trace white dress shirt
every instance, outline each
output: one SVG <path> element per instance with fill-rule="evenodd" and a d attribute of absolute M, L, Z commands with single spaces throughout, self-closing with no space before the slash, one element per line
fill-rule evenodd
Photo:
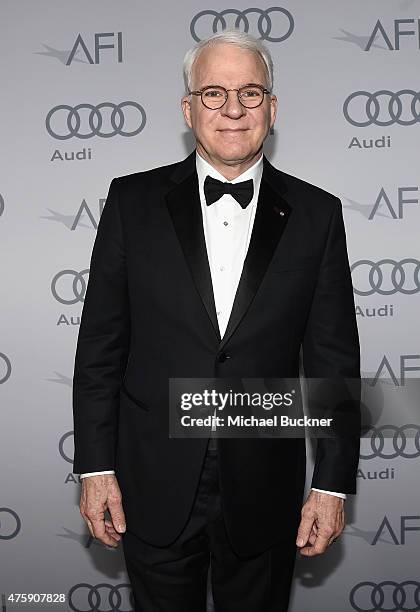
<path fill-rule="evenodd" d="M 262 154 L 256 162 L 244 172 L 230 182 L 235 183 L 252 179 L 254 184 L 254 191 L 252 200 L 244 210 L 231 194 L 223 194 L 220 199 L 207 206 L 204 194 L 204 182 L 207 175 L 224 182 L 226 178 L 196 152 L 196 165 L 205 240 L 211 275 L 217 317 L 221 338 L 224 335 L 230 315 L 250 240 L 254 222 L 263 169 L 263 158 Z M 112 470 L 80 474 L 81 478 L 93 475 L 116 473 Z M 331 494 L 346 499 L 346 494 L 312 488 L 314 490 Z"/>

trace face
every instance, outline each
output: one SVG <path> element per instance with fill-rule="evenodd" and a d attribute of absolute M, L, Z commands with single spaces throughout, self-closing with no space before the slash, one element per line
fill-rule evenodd
<path fill-rule="evenodd" d="M 276 97 L 265 94 L 262 104 L 255 108 L 245 108 L 238 100 L 237 92 L 229 91 L 226 103 L 222 108 L 215 110 L 208 109 L 202 103 L 200 96 L 193 95 L 182 98 L 182 108 L 186 122 L 195 134 L 198 152 L 216 167 L 237 167 L 252 164 L 259 156 L 263 142 L 275 120 L 277 105 Z M 192 66 L 192 92 L 208 85 L 221 85 L 227 89 L 240 87 L 251 83 L 260 84 L 268 88 L 267 72 L 263 60 L 254 52 L 229 44 L 220 44 L 206 46 Z"/>

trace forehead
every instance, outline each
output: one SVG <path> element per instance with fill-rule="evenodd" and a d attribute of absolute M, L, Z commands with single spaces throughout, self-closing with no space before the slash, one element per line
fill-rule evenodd
<path fill-rule="evenodd" d="M 260 55 L 250 50 L 241 48 L 235 45 L 218 43 L 220 44 L 208 45 L 203 49 L 194 63 L 192 70 L 192 79 L 194 83 L 194 87 L 200 87 L 206 84 L 219 84 L 229 87 L 253 82 L 267 85 L 267 72 L 264 61 Z"/>

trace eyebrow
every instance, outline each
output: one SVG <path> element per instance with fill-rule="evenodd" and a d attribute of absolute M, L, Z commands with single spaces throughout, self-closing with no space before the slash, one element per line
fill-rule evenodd
<path fill-rule="evenodd" d="M 269 89 L 267 87 L 261 83 L 246 83 L 244 84 L 239 86 L 238 89 L 240 89 L 244 87 L 255 86 L 257 85 L 261 87 Z M 202 85 L 199 89 L 199 90 L 210 87 L 225 87 L 219 84 L 210 84 L 208 85 Z"/>

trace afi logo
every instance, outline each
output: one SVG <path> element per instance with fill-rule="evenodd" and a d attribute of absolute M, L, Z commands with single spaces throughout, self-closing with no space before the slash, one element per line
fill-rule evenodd
<path fill-rule="evenodd" d="M 419 204 L 418 191 L 418 187 L 398 187 L 396 197 L 393 205 L 390 197 L 385 190 L 386 189 L 382 187 L 377 197 L 371 212 L 369 216 L 369 220 L 372 220 L 377 213 L 380 216 L 389 216 L 382 211 L 387 210 L 393 219 L 402 219 L 404 214 L 404 207 L 409 204 Z"/>
<path fill-rule="evenodd" d="M 89 51 L 88 45 L 83 38 L 81 34 L 78 35 L 65 65 L 70 66 L 77 53 L 81 50 L 90 64 L 99 64 L 102 50 L 106 50 L 113 49 L 116 55 L 118 63 L 122 63 L 122 32 L 112 33 L 114 32 L 107 32 L 103 33 L 95 33 L 93 43 L 93 53 Z"/>
<path fill-rule="evenodd" d="M 400 50 L 401 37 L 413 36 L 417 36 L 418 46 L 420 49 L 420 19 L 396 19 L 388 32 L 380 20 L 377 21 L 366 45 L 365 51 L 370 51 L 373 44 L 378 42 L 378 40 L 382 40 L 390 51 L 395 51 Z M 415 26 L 412 30 L 410 26 Z"/>
<path fill-rule="evenodd" d="M 382 534 L 386 534 L 390 536 L 395 545 L 406 545 L 406 536 L 407 532 L 420 531 L 420 516 L 412 515 L 414 516 L 406 515 L 400 516 L 399 524 L 397 528 L 393 528 L 390 521 L 386 515 L 385 515 L 371 543 L 372 546 L 376 545 Z"/>
<path fill-rule="evenodd" d="M 94 216 L 85 199 L 83 199 L 81 204 L 74 219 L 74 221 L 70 229 L 73 231 L 78 227 L 79 223 L 86 227 L 84 218 L 86 214 L 92 226 L 97 231 L 98 223 Z M 99 200 L 99 219 L 101 215 L 106 201 L 107 199 L 101 198 Z M 82 218 L 82 224 L 80 222 Z"/>
<path fill-rule="evenodd" d="M 406 376 L 408 372 L 420 372 L 420 354 L 408 354 L 406 355 L 400 355 L 399 362 L 399 366 L 398 370 L 394 371 L 386 355 L 382 359 L 376 372 L 374 378 L 374 385 L 382 375 L 388 376 L 396 387 L 400 386 L 404 386 L 407 376 Z"/>

